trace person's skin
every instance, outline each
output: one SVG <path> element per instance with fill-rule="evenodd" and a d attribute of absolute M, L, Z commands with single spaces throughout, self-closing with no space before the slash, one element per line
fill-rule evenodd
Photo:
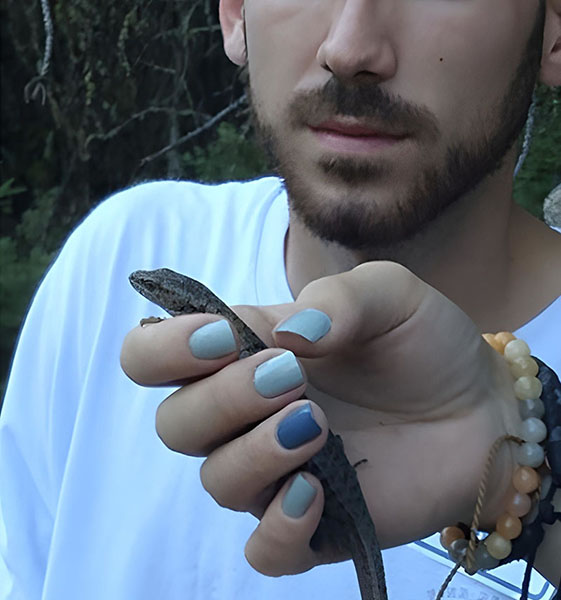
<path fill-rule="evenodd" d="M 348 558 L 313 552 L 308 545 L 323 509 L 320 482 L 306 475 L 319 492 L 307 512 L 297 520 L 284 515 L 280 503 L 291 481 L 282 479 L 319 451 L 328 426 L 342 435 L 350 461 L 369 459 L 357 471 L 383 547 L 420 538 L 459 520 L 470 522 L 478 483 L 489 446 L 504 432 L 515 432 L 520 421 L 504 362 L 481 340 L 481 331 L 516 330 L 561 294 L 561 243 L 557 235 L 513 204 L 512 179 L 518 148 L 513 143 L 532 95 L 512 96 L 512 90 L 526 89 L 517 74 L 531 74 L 532 64 L 521 70 L 536 21 L 538 0 L 451 1 L 371 0 L 247 0 L 242 13 L 243 0 L 221 0 L 220 14 L 227 55 L 238 65 L 248 64 L 254 108 L 264 137 L 286 179 L 291 209 L 286 248 L 287 275 L 297 303 L 272 307 L 238 307 L 238 312 L 273 348 L 238 362 L 234 352 L 221 359 L 199 361 L 188 353 L 185 342 L 193 331 L 217 317 L 202 315 L 182 316 L 131 331 L 123 346 L 122 363 L 126 373 L 141 385 L 156 385 L 174 381 L 186 384 L 159 406 L 156 430 L 166 445 L 184 454 L 208 456 L 200 474 L 205 487 L 220 505 L 254 514 L 262 520 L 246 546 L 246 557 L 257 570 L 272 575 L 301 572 L 323 562 Z M 260 396 L 252 385 L 255 366 L 282 352 L 279 347 L 291 349 L 301 359 L 310 383 L 270 400 Z M 375 151 L 357 151 L 355 141 L 336 139 L 335 149 L 326 147 L 308 127 L 335 119 L 407 135 L 405 139 Z M 276 425 L 299 404 L 305 388 L 323 435 L 293 451 L 280 448 L 275 436 Z M 540 75 L 547 85 L 561 85 L 561 0 L 548 0 Z M 320 308 L 332 318 L 332 330 L 314 345 L 291 333 L 271 333 L 276 324 L 305 307 Z M 504 504 L 514 464 L 510 449 L 500 453 L 484 513 L 483 526 L 492 527 Z M 560 530 L 550 528 L 536 565 L 550 579 L 559 577 Z M 263 422 L 248 432 L 247 424 Z M 374 101 L 361 109 L 367 96 Z"/>

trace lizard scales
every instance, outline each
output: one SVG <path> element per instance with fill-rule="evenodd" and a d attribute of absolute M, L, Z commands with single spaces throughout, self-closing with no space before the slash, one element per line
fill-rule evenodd
<path fill-rule="evenodd" d="M 311 547 L 315 550 L 330 547 L 350 553 L 356 570 L 362 600 L 387 600 L 387 594 L 382 559 L 374 525 L 365 502 L 355 470 L 346 457 L 341 438 L 329 430 L 327 441 L 323 448 L 302 467 L 320 480 L 324 489 L 325 501 L 324 510 L 318 527 L 311 541 Z M 240 358 L 244 358 L 267 348 L 263 341 L 224 303 L 202 283 L 168 269 L 159 269 L 152 271 L 136 271 L 128 277 L 135 290 L 173 316 L 194 313 L 210 313 L 220 315 L 228 319 L 238 332 L 241 346 Z"/>

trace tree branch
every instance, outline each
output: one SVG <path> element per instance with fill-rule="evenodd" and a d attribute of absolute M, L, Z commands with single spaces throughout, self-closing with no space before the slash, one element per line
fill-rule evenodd
<path fill-rule="evenodd" d="M 175 142 L 150 155 L 143 158 L 140 162 L 139 167 L 143 167 L 148 163 L 160 157 L 171 150 L 211 128 L 218 122 L 242 105 L 246 100 L 246 95 L 244 94 L 231 104 L 201 126 L 175 141 Z"/>

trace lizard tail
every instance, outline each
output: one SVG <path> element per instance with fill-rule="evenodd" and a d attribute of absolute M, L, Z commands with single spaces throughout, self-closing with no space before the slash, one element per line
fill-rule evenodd
<path fill-rule="evenodd" d="M 365 536 L 361 533 L 356 536 L 351 536 L 351 552 L 356 571 L 362 600 L 388 600 L 386 583 L 383 565 L 381 558 L 377 561 L 374 560 L 374 556 L 380 556 L 380 550 L 375 536 Z M 366 542 L 369 537 L 370 543 Z"/>

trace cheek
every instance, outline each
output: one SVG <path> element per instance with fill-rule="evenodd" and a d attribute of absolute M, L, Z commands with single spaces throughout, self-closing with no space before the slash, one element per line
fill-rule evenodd
<path fill-rule="evenodd" d="M 269 119 L 285 108 L 288 100 L 298 89 L 299 84 L 304 80 L 308 86 L 320 85 L 325 82 L 325 76 L 316 61 L 317 51 L 329 28 L 328 3 L 324 0 L 259 0 L 247 15 L 247 26 L 249 69 L 254 96 Z"/>
<path fill-rule="evenodd" d="M 517 11 L 510 9 L 500 0 L 495 1 L 476 11 L 470 2 L 460 6 L 454 2 L 444 9 L 442 3 L 437 3 L 423 11 L 411 11 L 402 22 L 403 30 L 400 37 L 404 41 L 400 47 L 400 69 L 395 91 L 427 108 L 436 115 L 445 136 L 447 131 L 455 132 L 459 136 L 470 135 L 474 119 L 489 113 L 490 107 L 500 103 L 508 89 L 521 58 L 521 53 L 525 46 L 517 41 L 528 37 L 529 31 Z"/>

